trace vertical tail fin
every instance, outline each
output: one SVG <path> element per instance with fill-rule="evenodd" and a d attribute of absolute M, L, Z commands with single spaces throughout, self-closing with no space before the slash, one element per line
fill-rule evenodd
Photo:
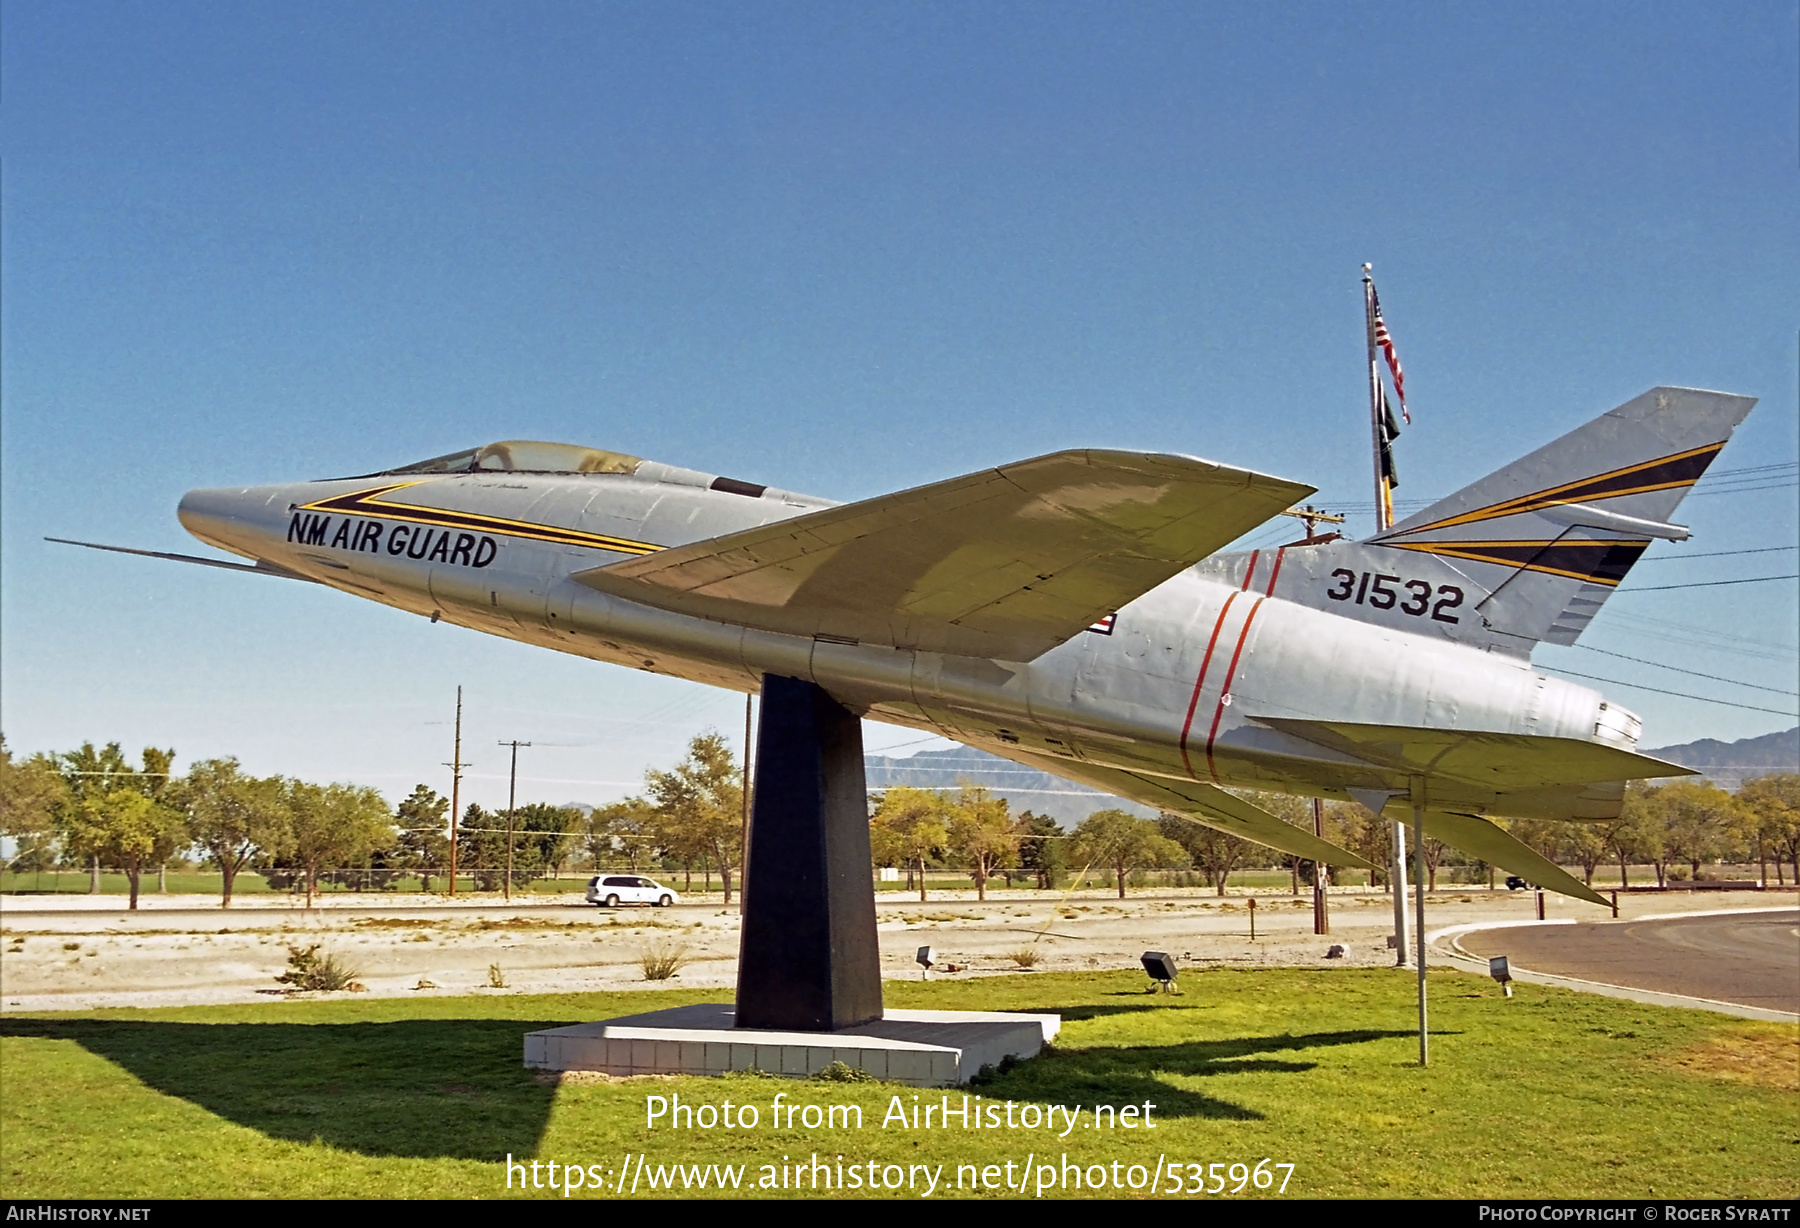
<path fill-rule="evenodd" d="M 1756 402 L 1753 397 L 1658 386 L 1380 533 L 1369 543 L 1438 556 L 1488 590 L 1476 609 L 1489 630 L 1531 641 L 1572 644 L 1654 539 L 1685 540 L 1689 531 L 1670 521 L 1677 507 Z"/>

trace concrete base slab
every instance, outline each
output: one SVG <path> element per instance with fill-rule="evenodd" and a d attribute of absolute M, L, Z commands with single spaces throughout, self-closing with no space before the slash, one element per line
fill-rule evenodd
<path fill-rule="evenodd" d="M 803 1079 L 838 1061 L 884 1080 L 924 1087 L 951 1086 L 967 1082 L 984 1066 L 1034 1056 L 1060 1031 L 1059 1015 L 961 1011 L 888 1011 L 883 1019 L 834 1032 L 798 1032 L 735 1028 L 735 1007 L 725 1004 L 698 1004 L 531 1033 L 524 1038 L 524 1063 L 529 1069 L 596 1071 L 618 1076 L 658 1074 L 716 1075 L 753 1069 L 775 1075 Z"/>

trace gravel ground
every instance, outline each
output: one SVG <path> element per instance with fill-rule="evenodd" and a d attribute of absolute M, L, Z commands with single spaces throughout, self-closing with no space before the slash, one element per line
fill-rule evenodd
<path fill-rule="evenodd" d="M 435 896 L 339 895 L 308 912 L 284 896 L 244 897 L 224 911 L 214 897 L 151 896 L 134 915 L 112 896 L 0 897 L 0 1011 L 253 1002 L 277 994 L 289 947 L 317 945 L 355 967 L 368 995 L 389 997 L 675 987 L 730 988 L 736 973 L 738 914 L 714 893 L 673 908 L 602 910 L 582 904 L 579 896 L 537 897 L 509 907 L 491 897 L 447 901 Z M 1250 939 L 1250 896 L 1149 888 L 1120 901 L 1112 891 L 1087 890 L 1068 896 L 1036 891 L 934 892 L 928 902 L 881 892 L 877 912 L 885 977 L 918 978 L 915 948 L 932 945 L 940 962 L 964 970 L 942 976 L 1027 975 L 1011 955 L 1033 951 L 1036 971 L 1135 968 L 1144 949 L 1168 950 L 1185 966 L 1389 966 L 1393 903 L 1384 893 L 1349 888 L 1331 894 L 1331 935 L 1313 935 L 1310 900 L 1273 892 L 1256 895 L 1256 940 Z M 1427 928 L 1476 922 L 1530 920 L 1536 913 L 1532 894 L 1457 887 L 1428 897 Z M 1622 894 L 1621 911 L 1626 918 L 1700 909 L 1768 906 L 1796 901 L 1795 891 Z M 672 981 L 647 982 L 639 963 L 643 953 L 681 947 L 690 960 Z M 1608 910 L 1551 895 L 1549 917 L 1600 920 Z M 505 988 L 490 987 L 492 966 L 498 966 Z M 1327 959 L 1332 944 L 1344 947 L 1342 958 Z"/>

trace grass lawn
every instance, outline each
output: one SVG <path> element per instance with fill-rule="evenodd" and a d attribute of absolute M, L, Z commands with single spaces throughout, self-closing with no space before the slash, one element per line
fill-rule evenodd
<path fill-rule="evenodd" d="M 937 1196 L 954 1195 L 959 1164 L 1062 1163 L 1157 1166 L 1218 1163 L 1227 1182 L 1230 1163 L 1293 1163 L 1289 1196 L 1607 1197 L 1792 1197 L 1800 1192 L 1800 1118 L 1795 1029 L 1527 986 L 1508 1002 L 1489 981 L 1455 972 L 1433 972 L 1433 1068 L 1416 1068 L 1412 975 L 1384 970 L 1216 970 L 1184 976 L 1181 997 L 1147 996 L 1136 973 L 1056 974 L 886 985 L 889 1006 L 1060 1011 L 1066 1024 L 1055 1049 L 973 1089 L 989 1101 L 1034 1106 L 1153 1105 L 1154 1130 L 1114 1128 L 1038 1129 L 882 1128 L 890 1105 L 937 1104 L 941 1094 L 882 1084 L 679 1078 L 546 1085 L 519 1065 L 524 1031 L 728 995 L 678 992 L 290 1002 L 231 1007 L 19 1015 L 0 1017 L 0 1168 L 7 1197 L 506 1196 L 506 1156 L 589 1166 L 606 1181 L 640 1152 L 652 1174 L 662 1165 L 745 1165 L 744 1192 L 786 1159 L 942 1166 Z M 677 1095 L 687 1104 L 760 1105 L 757 1129 L 645 1130 L 646 1097 Z M 863 1129 L 775 1127 L 769 1107 L 777 1092 L 805 1104 L 862 1106 Z"/>

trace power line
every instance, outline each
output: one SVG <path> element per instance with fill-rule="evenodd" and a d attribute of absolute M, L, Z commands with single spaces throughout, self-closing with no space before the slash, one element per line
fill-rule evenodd
<path fill-rule="evenodd" d="M 1659 591 L 1723 586 L 1762 582 L 1800 579 L 1800 573 L 1793 574 L 1677 584 L 1669 585 L 1638 587 L 1630 589 L 1619 589 L 1616 593 Z"/>
<path fill-rule="evenodd" d="M 1627 688 L 1684 698 L 1747 710 L 1770 713 L 1790 718 L 1800 714 L 1717 699 L 1637 684 L 1558 668 L 1555 672 L 1585 679 L 1598 681 Z"/>
<path fill-rule="evenodd" d="M 1744 485 L 1722 486 L 1696 490 L 1691 493 L 1691 497 L 1702 497 L 1734 493 L 1752 493 L 1761 491 L 1791 489 L 1800 483 L 1796 480 L 1786 480 L 1763 485 Z"/>
<path fill-rule="evenodd" d="M 1726 477 L 1750 473 L 1757 473 L 1785 469 L 1795 469 L 1800 466 L 1800 461 L 1787 461 L 1758 466 L 1734 467 L 1709 472 L 1708 477 Z"/>
<path fill-rule="evenodd" d="M 1740 493 L 1756 490 L 1784 489 L 1800 481 L 1795 472 L 1800 462 L 1790 461 L 1771 464 L 1712 470 L 1705 474 L 1688 495 Z M 1440 501 L 1447 495 L 1394 499 L 1395 509 L 1418 510 Z M 1372 512 L 1375 506 L 1372 502 L 1346 501 L 1333 504 L 1350 512 L 1366 514 Z"/>
<path fill-rule="evenodd" d="M 1661 619 L 1646 615 L 1625 612 L 1619 607 L 1608 606 L 1601 610 L 1609 625 L 1620 624 L 1630 633 L 1671 642 L 1689 644 L 1768 660 L 1791 661 L 1797 653 L 1794 645 L 1772 644 L 1716 628 L 1698 629 L 1683 622 Z"/>
<path fill-rule="evenodd" d="M 1787 696 L 1795 694 L 1794 690 L 1783 688 L 1773 688 L 1700 672 L 1667 665 L 1663 663 L 1578 644 L 1576 648 L 1675 672 Z"/>
<path fill-rule="evenodd" d="M 1778 552 L 1796 551 L 1800 546 L 1787 545 L 1775 547 L 1709 552 L 1665 555 L 1639 560 L 1639 564 L 1672 561 L 1684 561 L 1695 559 Z"/>

